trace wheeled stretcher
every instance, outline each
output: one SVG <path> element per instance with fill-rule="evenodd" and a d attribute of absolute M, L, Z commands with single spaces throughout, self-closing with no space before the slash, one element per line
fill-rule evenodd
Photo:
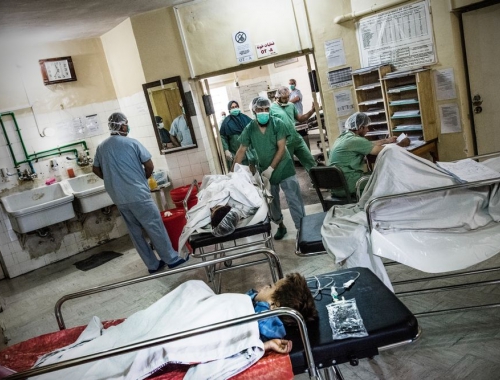
<path fill-rule="evenodd" d="M 214 288 L 217 293 L 221 290 L 221 275 L 229 266 L 233 269 L 265 263 L 262 259 L 254 259 L 238 264 L 233 264 L 230 256 L 235 252 L 251 248 L 263 247 L 274 250 L 273 240 L 271 234 L 271 223 L 268 214 L 268 207 L 267 198 L 262 195 L 263 200 L 262 205 L 256 214 L 252 217 L 250 222 L 238 228 L 232 233 L 228 235 L 218 237 L 209 232 L 201 233 L 195 233 L 190 236 L 188 241 L 192 251 L 191 256 L 205 261 L 214 258 L 227 257 L 223 264 L 206 266 L 208 281 L 213 283 Z M 187 202 L 194 187 L 198 185 L 197 181 L 193 181 L 189 189 L 183 202 L 186 212 L 188 211 L 187 206 Z M 271 267 L 271 271 L 274 282 L 283 274 L 278 272 L 279 267 Z"/>
<path fill-rule="evenodd" d="M 280 308 L 262 313 L 249 315 L 173 334 L 142 342 L 138 342 L 104 352 L 53 364 L 16 374 L 8 378 L 19 379 L 67 368 L 89 362 L 119 355 L 178 340 L 229 326 L 243 324 L 263 318 L 278 315 L 292 317 L 297 323 L 297 327 L 287 327 L 288 334 L 286 338 L 292 340 L 294 348 L 289 356 L 274 354 L 264 356 L 256 365 L 237 375 L 236 379 L 291 379 L 293 375 L 307 371 L 311 379 L 324 378 L 330 370 L 341 377 L 337 367 L 325 368 L 348 361 L 355 365 L 359 359 L 375 356 L 380 350 L 411 342 L 419 336 L 419 330 L 417 321 L 403 304 L 366 268 L 353 268 L 348 272 L 357 271 L 359 276 L 353 286 L 344 295 L 345 299 L 355 298 L 369 336 L 333 341 L 327 313 L 325 306 L 333 301 L 328 293 L 323 293 L 316 301 L 319 314 L 319 319 L 306 325 L 299 313 L 289 308 Z M 11 347 L 0 354 L 0 364 L 18 370 L 26 370 L 27 361 L 23 361 L 24 367 L 16 365 L 14 358 L 25 358 L 31 355 L 31 365 L 36 356 L 69 343 L 83 328 L 66 330 L 61 308 L 66 301 L 113 289 L 205 267 L 211 263 L 206 262 L 180 268 L 166 272 L 86 290 L 63 297 L 56 303 L 56 317 L 62 331 L 38 337 Z M 154 375 L 159 379 L 168 379 L 181 378 L 185 370 L 175 367 L 171 369 L 174 375 L 162 372 Z M 214 259 L 214 263 L 221 263 L 225 258 Z M 122 321 L 116 320 L 107 324 L 114 325 Z M 345 271 L 331 273 L 342 276 Z M 41 346 L 50 341 L 50 347 Z M 28 347 L 31 352 L 21 352 Z M 318 372 L 318 367 L 324 368 Z"/>
<path fill-rule="evenodd" d="M 369 240 L 368 251 L 365 255 L 386 258 L 385 266 L 403 264 L 430 273 L 454 272 L 403 281 L 391 282 L 395 286 L 455 277 L 462 278 L 483 273 L 499 272 L 500 268 L 492 268 L 455 272 L 466 268 L 497 254 L 500 243 L 500 224 L 498 220 L 498 205 L 500 178 L 500 172 L 497 178 L 458 184 L 450 181 L 450 185 L 433 187 L 387 195 L 381 194 L 376 187 L 371 189 L 375 195 L 365 198 L 364 209 Z M 321 232 L 323 221 L 326 217 L 333 226 L 337 223 L 333 213 L 337 211 L 333 208 L 326 212 L 307 216 L 303 218 L 297 237 L 296 253 L 301 256 L 308 256 L 327 252 Z M 399 296 L 415 295 L 419 293 L 467 288 L 494 284 L 498 284 L 500 280 L 485 281 L 400 292 L 396 291 Z M 418 316 L 438 314 L 445 312 L 500 306 L 498 303 L 472 307 L 468 306 L 450 309 L 419 313 Z M 424 171 L 424 178 L 428 175 L 431 182 L 443 176 L 421 166 L 415 166 L 415 172 Z M 352 216 L 346 217 L 360 230 L 364 230 L 358 213 L 356 221 Z M 497 157 L 498 153 L 471 158 L 477 160 Z M 485 162 L 497 171 L 500 165 L 490 160 Z M 339 234 L 339 241 L 346 237 Z M 420 212 L 425 206 L 428 211 Z M 339 218 L 340 227 L 344 221 Z M 463 209 L 463 220 L 460 213 Z"/>

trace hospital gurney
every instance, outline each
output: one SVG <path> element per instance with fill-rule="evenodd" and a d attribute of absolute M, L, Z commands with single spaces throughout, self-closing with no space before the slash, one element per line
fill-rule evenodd
<path fill-rule="evenodd" d="M 251 266 L 260 264 L 264 262 L 262 259 L 252 260 L 241 263 L 235 266 L 232 262 L 232 254 L 243 249 L 262 246 L 274 250 L 273 240 L 271 234 L 271 224 L 267 209 L 268 205 L 267 200 L 263 203 L 262 208 L 259 212 L 265 214 L 265 219 L 257 224 L 253 224 L 238 228 L 234 232 L 229 235 L 217 237 L 210 233 L 196 233 L 190 236 L 189 243 L 193 251 L 190 256 L 200 258 L 204 261 L 211 258 L 225 257 L 229 255 L 223 264 L 206 266 L 208 281 L 213 283 L 216 293 L 220 292 L 221 286 L 221 274 L 229 268 L 233 269 Z M 197 181 L 193 181 L 189 189 L 183 202 L 184 207 L 187 213 L 187 202 L 194 187 L 198 185 Z M 278 273 L 278 269 L 270 262 L 273 282 L 282 277 L 282 273 Z M 249 238 L 242 242 L 237 243 L 237 240 Z M 212 250 L 206 249 L 213 246 Z"/>
<path fill-rule="evenodd" d="M 500 185 L 500 178 L 492 179 L 472 182 L 380 197 L 371 199 L 366 206 L 366 214 L 371 236 L 372 254 L 392 260 L 388 264 L 401 263 L 428 273 L 439 273 L 457 271 L 468 267 L 485 260 L 497 254 L 500 246 L 500 222 L 493 222 L 480 229 L 458 233 L 443 231 L 434 232 L 420 231 L 398 231 L 379 233 L 375 215 L 377 211 L 393 207 L 392 202 L 434 194 L 438 197 L 445 193 L 459 189 L 473 189 L 486 186 L 494 189 Z M 421 294 L 470 288 L 499 284 L 500 278 L 495 280 L 481 281 L 399 292 L 395 293 L 401 297 Z M 457 272 L 393 282 L 393 285 L 404 285 L 430 281 L 478 275 L 500 271 L 500 267 L 494 267 L 477 270 Z M 500 303 L 492 303 L 483 305 L 458 307 L 458 308 L 429 311 L 415 314 L 417 316 L 428 316 L 458 311 L 473 310 L 496 307 L 500 307 Z M 432 264 L 424 264 L 422 256 L 432 258 Z M 482 158 L 486 156 L 473 157 Z"/>
<path fill-rule="evenodd" d="M 70 300 L 139 283 L 205 267 L 209 265 L 221 263 L 225 258 L 220 258 L 212 261 L 174 269 L 170 271 L 89 289 L 80 292 L 67 295 L 57 301 L 55 309 L 56 317 L 61 331 L 45 335 L 20 343 L 5 350 L 0 353 L 0 364 L 16 370 L 26 370 L 33 364 L 37 357 L 42 354 L 64 346 L 74 341 L 85 327 L 80 327 L 67 330 L 63 319 L 61 310 L 63 303 Z M 14 379 L 21 379 L 26 377 L 64 369 L 102 359 L 120 355 L 189 337 L 211 331 L 222 329 L 226 327 L 239 325 L 265 318 L 285 315 L 292 318 L 297 322 L 303 344 L 305 348 L 304 354 L 310 363 L 309 369 L 312 379 L 317 378 L 305 323 L 299 313 L 289 308 L 280 308 L 272 311 L 256 314 L 247 315 L 217 323 L 168 335 L 145 341 L 139 342 L 97 353 L 33 369 L 8 377 Z M 263 358 L 248 370 L 237 375 L 234 379 L 252 379 L 256 378 L 279 379 L 292 379 L 293 375 L 288 355 L 280 355 L 272 353 Z M 163 379 L 182 379 L 187 369 L 185 365 L 183 369 L 174 365 L 170 374 L 163 371 L 156 373 L 154 378 Z M 243 259 L 249 255 L 249 251 L 233 255 L 233 259 Z M 104 324 L 107 327 L 119 324 L 123 320 L 114 320 Z M 268 250 L 264 249 L 264 253 L 273 253 Z"/>
<path fill-rule="evenodd" d="M 479 199 L 477 205 L 487 210 L 471 221 L 476 223 L 482 219 L 488 221 L 488 212 L 495 216 L 500 178 L 445 186 L 441 186 L 410 192 L 401 192 L 396 194 L 372 197 L 365 205 L 366 218 L 372 247 L 367 254 L 384 257 L 392 261 L 383 264 L 387 266 L 401 263 L 429 273 L 439 273 L 465 269 L 498 253 L 498 246 L 500 246 L 500 224 L 494 220 L 479 227 L 468 230 L 430 228 L 426 230 L 425 222 L 419 221 L 412 212 L 408 212 L 406 220 L 400 222 L 396 217 L 404 216 L 404 212 L 398 215 L 398 210 L 402 205 L 410 210 L 416 210 L 422 205 L 424 200 L 440 201 L 448 193 L 458 197 L 455 203 L 451 202 L 453 210 L 445 210 L 440 216 L 445 219 L 452 212 L 463 207 L 460 198 L 465 199 L 475 196 Z M 305 217 L 298 232 L 296 254 L 306 256 L 326 252 L 319 229 L 327 213 L 321 213 Z M 412 280 L 392 282 L 392 285 L 403 285 L 432 280 L 438 280 L 487 273 L 497 272 L 500 268 L 486 268 L 488 269 L 452 273 Z M 497 284 L 500 280 L 487 281 L 395 293 L 401 296 L 407 296 L 419 293 L 447 290 L 452 290 L 484 285 Z M 430 315 L 451 311 L 468 310 L 486 307 L 498 307 L 500 303 L 487 305 L 435 311 L 417 314 L 417 316 Z M 499 156 L 497 153 L 470 158 L 477 160 Z M 433 261 L 424 267 L 425 259 L 430 257 Z M 428 216 L 428 220 L 432 220 L 435 216 L 431 212 Z M 378 219 L 374 215 L 377 211 L 381 214 Z M 469 205 L 468 210 L 477 210 Z M 494 169 L 498 171 L 498 163 Z M 486 207 L 484 202 L 488 202 Z"/>
<path fill-rule="evenodd" d="M 369 336 L 339 340 L 333 340 L 325 305 L 332 302 L 328 286 L 316 301 L 319 314 L 319 319 L 306 325 L 300 315 L 294 310 L 287 308 L 279 308 L 272 311 L 249 315 L 203 327 L 189 330 L 147 341 L 136 343 L 95 354 L 30 370 L 13 376 L 12 379 L 19 379 L 47 372 L 54 371 L 105 358 L 119 355 L 207 332 L 272 316 L 290 316 L 297 322 L 297 326 L 287 326 L 287 338 L 293 341 L 293 349 L 289 356 L 276 354 L 266 355 L 253 366 L 237 375 L 234 379 L 291 379 L 295 375 L 306 371 L 311 379 L 331 379 L 332 372 L 341 380 L 341 373 L 335 365 L 348 362 L 355 366 L 360 359 L 377 355 L 379 351 L 409 343 L 418 338 L 420 332 L 417 321 L 404 305 L 391 293 L 371 271 L 365 268 L 353 268 L 347 271 L 339 271 L 319 276 L 320 281 L 334 274 L 342 282 L 346 280 L 342 276 L 355 272 L 360 273 L 354 284 L 342 295 L 347 299 L 355 298 Z M 19 348 L 28 347 L 31 351 L 25 352 L 16 351 L 16 345 L 0 353 L 0 364 L 22 370 L 27 368 L 16 367 L 12 358 L 33 355 L 31 362 L 39 355 L 44 352 L 44 348 L 37 347 L 38 342 L 52 341 L 49 350 L 64 346 L 79 334 L 82 328 L 65 330 L 65 325 L 61 312 L 61 306 L 65 301 L 157 278 L 171 275 L 203 267 L 209 263 L 200 263 L 187 267 L 179 268 L 166 272 L 90 289 L 62 297 L 56 304 L 56 316 L 61 329 L 59 336 L 64 342 L 53 342 L 58 338 L 57 333 L 42 336 L 19 344 Z M 158 379 L 181 379 L 186 370 L 173 366 L 173 374 L 158 373 Z M 108 322 L 108 326 L 122 322 L 116 320 Z"/>

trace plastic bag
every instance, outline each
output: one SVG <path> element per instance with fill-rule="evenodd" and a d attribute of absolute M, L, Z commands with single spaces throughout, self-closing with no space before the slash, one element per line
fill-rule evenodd
<path fill-rule="evenodd" d="M 157 169 L 159 170 L 155 170 L 152 174 L 152 176 L 156 181 L 158 186 L 159 185 L 163 185 L 167 183 L 168 181 L 168 176 L 164 170 L 160 169 Z"/>
<path fill-rule="evenodd" d="M 239 213 L 235 210 L 230 210 L 217 226 L 213 228 L 212 233 L 215 237 L 220 237 L 229 235 L 234 232 L 238 223 L 240 219 Z"/>
<path fill-rule="evenodd" d="M 355 299 L 351 299 L 349 300 L 344 300 L 333 303 L 326 306 L 328 311 L 329 321 L 333 335 L 333 339 L 344 339 L 352 337 L 363 337 L 368 336 L 368 334 L 358 309 Z"/>

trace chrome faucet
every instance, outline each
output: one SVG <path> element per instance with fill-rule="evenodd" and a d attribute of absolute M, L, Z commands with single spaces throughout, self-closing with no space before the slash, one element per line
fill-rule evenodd
<path fill-rule="evenodd" d="M 84 153 L 80 153 L 78 156 L 77 163 L 77 165 L 82 166 L 86 166 L 91 164 L 92 162 L 93 164 L 93 159 Z"/>
<path fill-rule="evenodd" d="M 19 176 L 19 180 L 26 181 L 33 181 L 36 177 L 37 179 L 37 174 L 35 173 L 31 173 L 31 171 L 27 169 L 25 169 L 22 175 Z"/>

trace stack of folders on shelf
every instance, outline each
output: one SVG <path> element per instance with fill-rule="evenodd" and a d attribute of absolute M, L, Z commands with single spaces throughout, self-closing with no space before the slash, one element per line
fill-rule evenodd
<path fill-rule="evenodd" d="M 410 110 L 406 111 L 398 111 L 394 112 L 392 116 L 396 118 L 407 117 L 417 117 L 420 115 L 420 111 L 418 110 Z"/>
<path fill-rule="evenodd" d="M 396 71 L 390 72 L 385 75 L 385 78 L 393 78 L 406 76 L 420 72 L 428 70 L 427 68 L 423 67 L 417 67 L 417 68 L 401 71 Z"/>
<path fill-rule="evenodd" d="M 454 162 L 436 162 L 436 165 L 445 171 L 461 183 L 471 182 L 499 178 L 500 180 L 500 173 L 482 164 L 471 159 L 465 159 Z"/>

